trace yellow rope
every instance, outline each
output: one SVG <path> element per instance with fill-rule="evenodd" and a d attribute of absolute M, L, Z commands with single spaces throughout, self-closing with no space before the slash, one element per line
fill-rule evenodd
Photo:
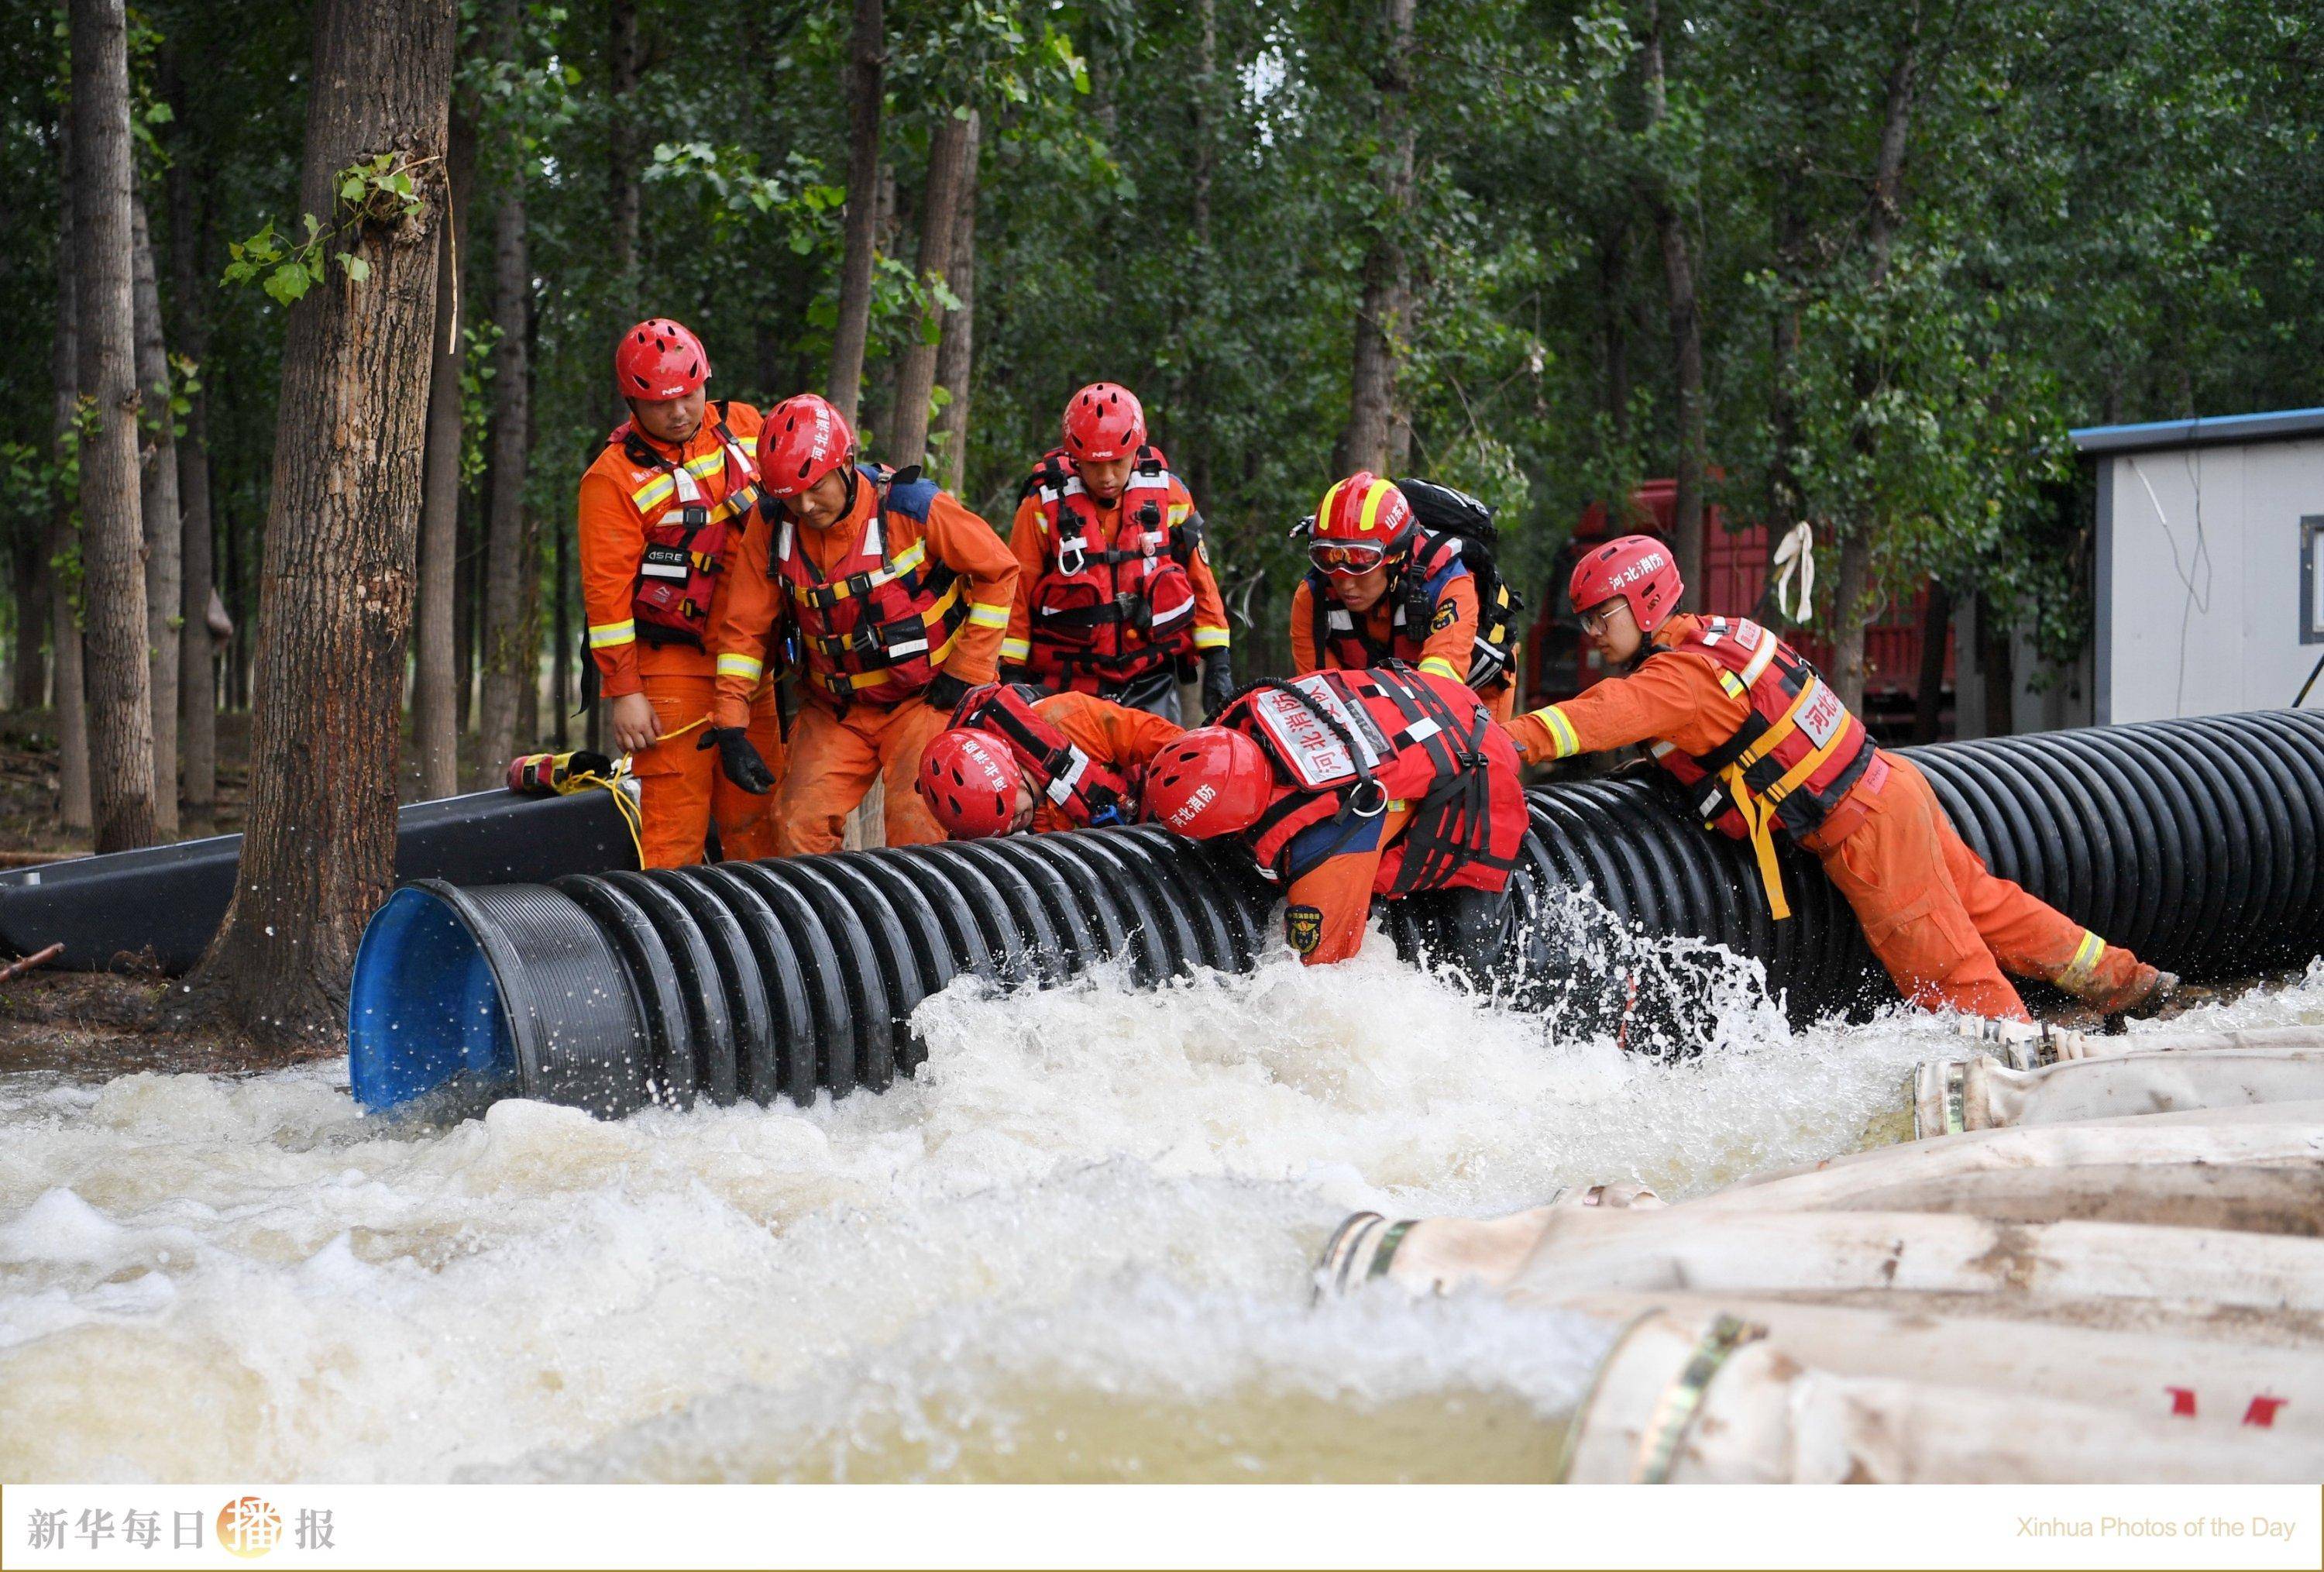
<path fill-rule="evenodd" d="M 614 761 L 610 776 L 593 772 L 567 775 L 564 788 L 566 792 L 590 788 L 603 788 L 612 794 L 618 812 L 632 838 L 641 869 L 647 865 L 641 840 L 641 809 L 622 788 L 622 781 L 632 778 L 632 754 L 623 754 Z M 714 717 L 707 713 L 688 724 L 660 735 L 654 746 L 664 745 L 707 724 Z"/>

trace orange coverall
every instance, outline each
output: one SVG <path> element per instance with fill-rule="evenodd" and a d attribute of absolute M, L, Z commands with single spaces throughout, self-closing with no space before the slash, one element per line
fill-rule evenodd
<path fill-rule="evenodd" d="M 789 855 L 840 850 L 845 818 L 861 802 L 875 779 L 885 781 L 885 844 L 898 846 L 943 841 L 945 837 L 915 788 L 925 744 L 949 725 L 949 713 L 915 697 L 893 705 L 853 703 L 844 716 L 818 685 L 807 684 L 807 699 L 794 728 L 775 818 L 777 855 Z M 929 509 L 925 536 L 931 555 L 962 577 L 969 611 L 942 670 L 973 686 L 993 679 L 1018 570 L 1015 559 L 990 525 L 948 493 L 938 493 Z M 712 645 L 717 659 L 716 725 L 742 725 L 759 679 L 753 665 L 787 606 L 788 590 L 768 569 L 777 527 L 754 510 L 738 565 L 714 622 Z M 822 574 L 860 550 L 878 498 L 877 488 L 859 482 L 850 513 L 826 530 L 799 529 L 800 549 Z M 918 524 L 892 513 L 886 519 L 890 558 L 902 554 L 922 537 Z"/>
<path fill-rule="evenodd" d="M 1183 735 L 1183 728 L 1172 721 L 1091 695 L 1070 691 L 1047 697 L 1034 703 L 1034 711 L 1054 726 L 1094 763 L 1130 776 L 1143 771 L 1155 756 Z M 1035 833 L 1069 829 L 1074 827 L 1056 806 L 1038 795 L 1032 828 Z"/>
<path fill-rule="evenodd" d="M 747 794 L 723 777 L 715 751 L 699 748 L 714 698 L 715 660 L 710 651 L 679 643 L 649 643 L 638 639 L 632 601 L 646 546 L 646 518 L 633 496 L 662 472 L 635 466 L 622 445 L 607 445 L 592 463 L 580 483 L 577 508 L 578 560 L 588 643 L 606 700 L 642 692 L 654 707 L 665 740 L 632 756 L 632 767 L 640 785 L 643 860 L 651 868 L 702 862 L 708 828 L 716 823 L 724 856 L 736 860 L 762 858 L 775 852 L 770 798 Z M 675 464 L 688 466 L 709 503 L 715 504 L 736 485 L 714 428 L 715 410 L 706 407 L 702 427 L 678 448 L 645 438 L 646 445 Z M 783 774 L 784 749 L 771 683 L 761 683 L 747 696 L 742 721 L 773 774 Z M 746 448 L 753 447 L 762 417 L 752 405 L 730 402 L 725 424 Z M 734 581 L 740 532 L 731 525 L 713 600 L 713 615 Z"/>
<path fill-rule="evenodd" d="M 1019 503 L 1012 520 L 1010 544 L 1019 567 L 1014 600 L 1000 657 L 1003 664 L 1013 668 L 1026 664 L 1031 651 L 1030 596 L 1053 551 L 1045 518 L 1038 498 L 1028 493 Z M 1194 594 L 1193 640 L 1196 652 L 1230 647 L 1230 633 L 1222 599 L 1208 559 L 1206 546 L 1196 545 L 1185 567 Z M 1167 490 L 1167 518 L 1171 528 L 1180 527 L 1194 510 L 1190 493 L 1174 474 Z M 1096 507 L 1109 542 L 1120 527 L 1120 499 L 1105 504 L 1093 495 L 1086 499 Z"/>
<path fill-rule="evenodd" d="M 1875 792 L 1860 782 L 1837 813 L 1861 803 L 1860 823 L 1841 827 L 1835 845 L 1804 841 L 1858 917 L 1870 947 L 1907 1001 L 1923 1007 L 2022 1022 L 2031 1019 L 2005 972 L 2047 981 L 2098 1005 L 2140 982 L 2140 962 L 1986 867 L 1956 831 L 1924 776 L 1904 757 L 1883 751 L 1887 777 Z M 1695 757 L 1715 751 L 1741 726 L 1749 705 L 1723 688 L 1710 658 L 1663 648 L 1628 676 L 1602 680 L 1576 698 L 1517 718 L 1508 729 L 1529 764 L 1657 739 Z M 1694 619 L 1674 617 L 1654 635 L 1658 646 L 1675 642 Z"/>
<path fill-rule="evenodd" d="M 1471 666 L 1480 614 L 1475 578 L 1465 569 L 1446 582 L 1416 665 L 1420 670 L 1465 682 Z M 1324 659 L 1315 645 L 1314 597 L 1308 580 L 1303 577 L 1296 588 L 1290 613 L 1290 636 L 1295 676 L 1304 676 L 1321 669 L 1340 669 L 1338 661 Z M 1375 647 L 1390 648 L 1394 633 L 1393 618 L 1397 587 L 1392 581 L 1388 590 L 1364 615 L 1362 625 L 1367 637 Z M 1514 709 L 1514 680 L 1496 683 L 1479 696 L 1495 720 L 1507 724 Z M 1452 621 L 1441 627 L 1436 625 L 1447 604 L 1453 608 Z"/>

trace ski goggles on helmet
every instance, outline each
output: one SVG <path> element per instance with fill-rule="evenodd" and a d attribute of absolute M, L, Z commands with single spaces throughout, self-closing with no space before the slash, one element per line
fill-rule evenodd
<path fill-rule="evenodd" d="M 1327 574 L 1353 577 L 1367 573 L 1380 566 L 1387 557 L 1387 546 L 1378 541 L 1320 541 L 1311 543 L 1308 552 L 1311 563 L 1317 569 Z"/>

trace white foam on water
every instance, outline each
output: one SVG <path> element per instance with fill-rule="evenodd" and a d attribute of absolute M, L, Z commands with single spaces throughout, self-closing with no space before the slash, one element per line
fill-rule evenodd
<path fill-rule="evenodd" d="M 1540 1477 L 1605 1336 L 1592 1325 L 1471 1296 L 1417 1305 L 1388 1296 L 1311 1307 L 1312 1260 L 1347 1211 L 1489 1215 L 1535 1203 L 1562 1185 L 1637 1178 L 1672 1197 L 1855 1147 L 1868 1119 L 1897 1110 L 1911 1064 L 1958 1050 L 1944 1024 L 1923 1018 L 1792 1033 L 1764 1003 L 1727 1005 L 1718 1050 L 1693 1062 L 1655 1063 L 1491 1009 L 1396 963 L 1377 939 L 1354 963 L 1309 971 L 1286 962 L 1138 994 L 1106 977 L 1046 993 L 996 995 L 965 980 L 921 1008 L 929 1062 L 892 1093 L 793 1107 L 650 1111 L 615 1124 L 543 1105 L 511 1101 L 446 1131 L 418 1133 L 364 1119 L 346 1094 L 345 1061 L 242 1078 L 137 1074 L 98 1084 L 30 1075 L 0 1079 L 0 1476 L 97 1479 Z M 2324 973 L 2236 1013 L 2266 1018 L 2324 1014 Z"/>

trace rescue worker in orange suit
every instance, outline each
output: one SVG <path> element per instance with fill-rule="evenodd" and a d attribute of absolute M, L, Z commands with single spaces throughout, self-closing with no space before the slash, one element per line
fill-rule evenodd
<path fill-rule="evenodd" d="M 705 402 L 711 365 L 697 338 L 676 321 L 655 318 L 633 327 L 615 347 L 614 375 L 632 418 L 613 431 L 580 482 L 577 513 L 579 571 L 591 662 L 585 669 L 585 703 L 604 697 L 613 746 L 628 754 L 640 788 L 641 846 L 648 867 L 699 863 L 714 822 L 724 856 L 740 860 L 772 855 L 775 839 L 768 800 L 722 776 L 709 747 L 715 669 L 709 643 L 712 619 L 732 580 L 746 521 L 760 501 L 753 445 L 760 433 L 761 413 L 744 402 Z M 783 744 L 772 683 L 759 680 L 738 696 L 735 726 L 752 744 L 766 787 L 781 772 Z"/>
<path fill-rule="evenodd" d="M 840 848 L 844 821 L 878 779 L 885 781 L 885 842 L 892 846 L 939 841 L 944 834 L 914 789 L 923 750 L 969 689 L 992 680 L 1019 571 L 1014 558 L 988 523 L 915 471 L 895 473 L 856 462 L 854 438 L 844 416 L 818 394 L 789 398 L 768 414 L 759 442 L 760 474 L 773 505 L 758 511 L 714 633 L 718 696 L 715 724 L 731 777 L 750 778 L 749 698 L 761 680 L 763 650 L 783 617 L 796 633 L 805 702 L 796 725 L 776 817 L 779 855 L 826 852 Z"/>
<path fill-rule="evenodd" d="M 1311 567 L 1293 593 L 1290 639 L 1296 676 L 1323 670 L 1362 670 L 1391 658 L 1461 683 L 1474 682 L 1497 721 L 1507 722 L 1514 708 L 1514 674 L 1505 670 L 1487 676 L 1471 670 L 1480 653 L 1478 585 L 1454 541 L 1421 528 L 1406 496 L 1397 484 L 1360 470 L 1327 488 L 1307 529 Z"/>
<path fill-rule="evenodd" d="M 1286 939 L 1307 965 L 1332 962 L 1358 954 L 1373 898 L 1396 901 L 1433 892 L 1439 928 L 1466 942 L 1452 958 L 1480 982 L 1500 948 L 1507 884 L 1528 822 L 1515 749 L 1477 696 L 1455 679 L 1392 662 L 1360 671 L 1330 671 L 1256 686 L 1233 700 L 1216 724 L 1190 731 L 1157 754 L 1145 774 L 1145 817 L 1193 838 L 1239 836 L 1266 875 L 1284 888 Z"/>
<path fill-rule="evenodd" d="M 1137 821 L 1145 772 L 1155 756 L 1184 734 L 1173 720 L 1079 692 L 1046 695 L 1028 685 L 996 683 L 973 690 L 962 700 L 949 728 L 930 742 L 924 754 L 917 788 L 952 839 L 971 839 L 1005 834 L 1110 826 Z"/>
<path fill-rule="evenodd" d="M 1125 387 L 1101 382 L 1077 391 L 1064 413 L 1062 445 L 1045 455 L 1028 483 L 1012 522 L 1010 544 L 1020 568 L 1001 657 L 1004 672 L 1050 690 L 1085 692 L 1178 722 L 1180 665 L 1199 660 L 1205 709 L 1222 705 L 1234 689 L 1228 625 L 1193 498 L 1148 438 L 1141 404 Z"/>
<path fill-rule="evenodd" d="M 1880 749 L 1810 664 L 1756 623 L 1677 613 L 1683 586 L 1674 558 L 1661 541 L 1634 534 L 1589 551 L 1574 568 L 1570 591 L 1586 633 L 1618 676 L 1517 720 L 1510 729 L 1528 763 L 1643 743 L 1689 792 L 1707 823 L 1753 844 L 1774 917 L 1788 918 L 1771 837 L 1780 829 L 1813 854 L 1859 918 L 1871 948 L 1910 1003 L 2016 1022 L 2030 1018 L 2006 973 L 2048 981 L 2107 1014 L 2152 1013 L 2178 983 L 1990 872 L 1958 834 L 1924 776 L 1906 759 Z"/>

